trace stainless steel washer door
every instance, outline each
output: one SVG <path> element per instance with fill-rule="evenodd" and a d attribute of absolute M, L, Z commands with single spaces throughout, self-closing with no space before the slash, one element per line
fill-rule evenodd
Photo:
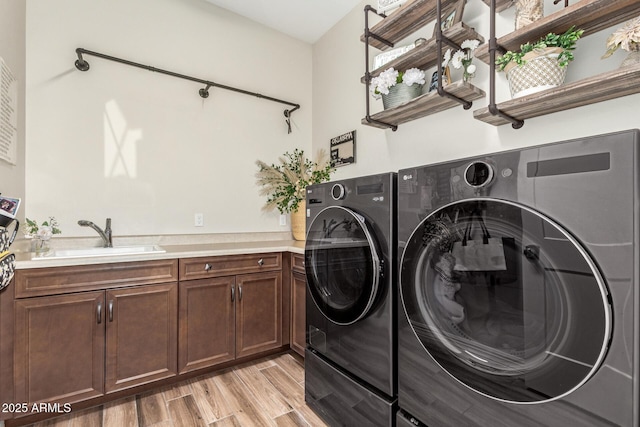
<path fill-rule="evenodd" d="M 597 371 L 606 353 L 611 334 L 611 310 L 606 285 L 596 265 L 574 236 L 543 214 L 518 204 L 501 200 L 477 198 L 453 203 L 435 211 L 421 222 L 407 242 L 400 264 L 400 284 L 403 307 L 414 333 L 430 356 L 448 373 L 459 382 L 479 393 L 498 400 L 519 403 L 538 403 L 557 399 L 579 388 Z"/>
<path fill-rule="evenodd" d="M 348 208 L 333 206 L 323 210 L 313 219 L 307 234 L 305 249 L 305 263 L 308 288 L 313 301 L 326 318 L 339 325 L 348 325 L 356 322 L 366 316 L 374 305 L 379 291 L 381 264 L 375 242 L 364 217 Z"/>

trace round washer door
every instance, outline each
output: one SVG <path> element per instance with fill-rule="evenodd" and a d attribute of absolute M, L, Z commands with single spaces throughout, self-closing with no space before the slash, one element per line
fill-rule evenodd
<path fill-rule="evenodd" d="M 514 203 L 492 199 L 473 199 L 453 203 L 435 211 L 421 222 L 407 242 L 400 264 L 400 286 L 403 306 L 413 332 L 429 355 L 448 373 L 459 382 L 479 393 L 498 400 L 517 403 L 540 403 L 560 398 L 579 388 L 597 371 L 606 353 L 611 334 L 611 309 L 604 280 L 587 252 L 574 237 L 555 222 L 536 211 Z"/>
<path fill-rule="evenodd" d="M 343 325 L 352 324 L 368 315 L 374 304 L 379 291 L 381 264 L 376 244 L 363 216 L 347 208 L 335 206 L 324 209 L 315 217 L 309 227 L 306 239 L 305 252 L 306 276 L 310 295 L 315 304 L 325 317 L 336 324 Z"/>

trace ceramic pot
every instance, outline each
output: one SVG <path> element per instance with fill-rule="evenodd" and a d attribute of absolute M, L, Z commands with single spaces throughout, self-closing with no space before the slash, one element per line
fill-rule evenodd
<path fill-rule="evenodd" d="M 566 76 L 567 67 L 559 67 L 558 55 L 563 51 L 560 47 L 540 49 L 527 53 L 523 58 L 525 62 L 522 66 L 518 66 L 516 63 L 512 62 L 507 65 L 504 70 L 508 78 L 512 98 L 516 98 L 545 90 L 562 85 Z"/>
<path fill-rule="evenodd" d="M 295 240 L 304 241 L 306 237 L 306 201 L 301 201 L 298 205 L 298 210 L 295 212 L 291 212 L 290 217 L 292 233 Z"/>
<path fill-rule="evenodd" d="M 625 59 L 623 61 L 620 66 L 620 68 L 640 64 L 640 44 L 636 44 L 634 50 L 629 51 L 629 53 Z"/>

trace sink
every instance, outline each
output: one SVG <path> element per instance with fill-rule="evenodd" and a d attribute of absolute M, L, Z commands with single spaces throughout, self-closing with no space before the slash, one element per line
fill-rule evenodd
<path fill-rule="evenodd" d="M 166 251 L 158 245 L 143 245 L 141 246 L 133 246 L 111 247 L 107 248 L 103 247 L 99 247 L 72 249 L 61 249 L 53 250 L 41 256 L 37 256 L 32 258 L 34 260 L 59 259 L 72 258 L 95 257 L 142 254 L 164 253 Z"/>

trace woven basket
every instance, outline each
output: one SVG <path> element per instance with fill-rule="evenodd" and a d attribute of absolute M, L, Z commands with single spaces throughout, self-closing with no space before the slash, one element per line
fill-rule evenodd
<path fill-rule="evenodd" d="M 399 83 L 389 88 L 389 95 L 382 94 L 383 107 L 386 109 L 393 108 L 419 96 L 422 94 L 422 85 L 416 84 L 409 86 L 403 83 Z"/>
<path fill-rule="evenodd" d="M 509 63 L 505 69 L 509 83 L 512 98 L 516 98 L 545 90 L 562 85 L 566 76 L 567 67 L 560 67 L 558 61 L 558 57 L 562 50 L 561 48 L 546 48 L 527 53 L 523 59 L 526 61 L 521 67 L 514 63 Z"/>

